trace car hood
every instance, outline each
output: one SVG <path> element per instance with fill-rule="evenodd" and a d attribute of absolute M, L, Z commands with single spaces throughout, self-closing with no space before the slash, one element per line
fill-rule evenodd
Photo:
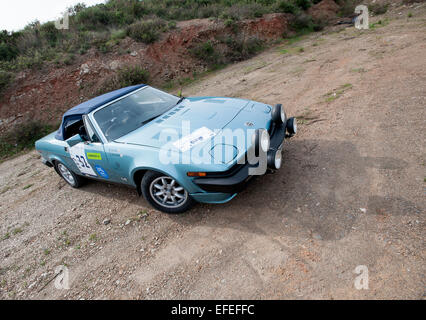
<path fill-rule="evenodd" d="M 220 162 L 228 164 L 245 154 L 252 142 L 251 138 L 244 137 L 247 144 L 238 144 L 238 149 L 234 143 L 233 133 L 227 132 L 228 128 L 232 132 L 241 132 L 245 135 L 252 135 L 255 129 L 268 128 L 271 120 L 271 107 L 265 104 L 247 100 L 231 98 L 203 97 L 205 98 L 187 98 L 179 105 L 150 123 L 119 139 L 114 142 L 150 147 L 177 152 L 194 157 L 195 146 L 203 148 L 207 147 L 211 156 Z"/>
<path fill-rule="evenodd" d="M 142 127 L 116 140 L 115 142 L 122 143 L 148 146 L 159 148 L 165 145 L 161 138 L 162 133 L 169 136 L 166 142 L 173 142 L 179 140 L 190 132 L 194 132 L 202 128 L 206 128 L 211 131 L 216 131 L 224 128 L 248 105 L 250 101 L 241 99 L 229 98 L 206 97 L 200 98 L 195 97 L 193 98 L 187 98 L 177 106 L 168 112 Z"/>

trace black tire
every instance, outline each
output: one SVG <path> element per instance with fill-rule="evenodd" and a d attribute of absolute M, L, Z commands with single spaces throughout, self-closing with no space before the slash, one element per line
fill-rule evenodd
<path fill-rule="evenodd" d="M 172 178 L 164 174 L 158 172 L 148 171 L 144 176 L 141 182 L 141 190 L 144 197 L 153 207 L 165 213 L 170 214 L 180 214 L 185 212 L 192 208 L 195 203 L 193 199 L 186 190 L 182 187 Z M 167 184 L 160 182 L 164 178 L 166 182 L 175 181 L 174 189 L 168 191 L 156 188 L 158 191 L 158 193 L 163 192 L 176 192 L 175 189 L 181 189 L 179 195 L 184 197 L 184 199 L 180 198 L 176 201 L 183 201 L 180 203 L 173 204 L 167 203 L 169 199 L 166 194 L 161 195 L 155 198 L 154 189 L 155 189 L 155 185 L 159 186 Z M 159 198 L 159 197 L 163 196 L 167 199 L 165 205 L 161 204 Z M 160 181 L 157 185 L 156 181 Z M 169 197 L 173 196 L 170 193 Z M 172 184 L 168 184 L 169 187 Z M 169 201 L 172 201 L 171 197 Z M 177 196 L 173 197 L 176 199 Z"/>
<path fill-rule="evenodd" d="M 287 121 L 287 117 L 284 108 L 283 110 L 283 106 L 280 104 L 278 104 L 274 106 L 272 110 L 272 118 L 274 122 L 280 125 L 281 124 L 285 123 Z M 284 113 L 284 121 L 281 116 L 281 111 L 283 111 Z"/>
<path fill-rule="evenodd" d="M 66 165 L 59 161 L 55 161 L 54 163 L 55 169 L 59 176 L 61 176 L 65 181 L 69 185 L 74 188 L 79 188 L 85 184 L 86 180 L 86 179 L 76 174 L 66 166 Z M 64 167 L 72 178 L 72 180 L 64 171 Z"/>
<path fill-rule="evenodd" d="M 296 118 L 289 118 L 287 122 L 287 130 L 289 134 L 293 136 L 293 135 L 297 134 L 297 122 Z"/>

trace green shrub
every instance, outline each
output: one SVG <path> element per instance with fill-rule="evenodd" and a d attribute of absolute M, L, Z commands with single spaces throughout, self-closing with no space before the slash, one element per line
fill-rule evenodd
<path fill-rule="evenodd" d="M 312 5 L 312 2 L 309 0 L 294 0 L 295 5 L 301 9 L 305 10 L 309 9 Z"/>
<path fill-rule="evenodd" d="M 16 67 L 6 64 L 8 71 L 20 70 L 26 67 L 31 68 L 43 66 L 43 59 L 54 60 L 51 54 L 45 55 L 49 48 L 57 49 L 56 55 L 73 54 L 77 53 L 84 54 L 93 46 L 101 52 L 106 53 L 128 35 L 137 41 L 149 44 L 158 40 L 163 32 L 176 28 L 176 21 L 187 20 L 197 18 L 223 19 L 226 26 L 230 27 L 235 34 L 239 32 L 238 21 L 244 19 L 261 17 L 264 13 L 284 12 L 296 15 L 320 0 L 143 0 L 106 0 L 104 4 L 100 4 L 88 7 L 81 3 L 69 8 L 70 18 L 70 30 L 64 32 L 55 28 L 54 21 L 41 24 L 37 21 L 32 22 L 21 31 L 12 33 L 0 32 L 0 66 L 4 62 L 17 61 Z M 352 4 L 361 0 L 334 0 L 350 6 L 352 15 L 353 11 Z M 314 23 L 311 28 L 322 29 L 321 25 Z M 216 55 L 217 60 L 224 58 Z"/>
<path fill-rule="evenodd" d="M 50 125 L 35 121 L 31 121 L 31 122 L 24 124 L 17 125 L 14 129 L 4 135 L 0 139 L 0 160 L 18 153 L 26 149 L 30 149 L 34 148 L 35 142 L 39 139 L 50 133 L 54 128 Z"/>
<path fill-rule="evenodd" d="M 205 42 L 197 44 L 194 46 L 189 50 L 191 55 L 199 60 L 200 60 L 210 66 L 214 66 L 223 63 L 223 57 L 216 49 L 212 41 L 211 42 L 210 40 Z"/>
<path fill-rule="evenodd" d="M 178 28 L 177 27 L 177 26 L 176 22 L 172 20 L 173 21 L 169 21 L 167 25 L 167 28 L 170 29 L 170 30 Z"/>
<path fill-rule="evenodd" d="M 21 55 L 15 60 L 15 64 L 16 70 L 33 69 L 39 69 L 42 67 L 43 63 L 41 56 L 37 50 L 34 54 L 29 56 L 25 55 Z"/>
<path fill-rule="evenodd" d="M 314 29 L 314 24 L 311 16 L 308 15 L 304 13 L 298 13 L 294 18 L 290 26 L 295 31 L 299 33 L 309 31 L 313 31 Z"/>
<path fill-rule="evenodd" d="M 97 33 L 93 35 L 91 42 L 92 45 L 97 48 L 97 50 L 104 54 L 110 52 L 112 48 L 111 43 L 109 43 L 110 39 L 110 34 L 107 32 L 97 32 Z"/>
<path fill-rule="evenodd" d="M 229 28 L 235 33 L 238 32 L 239 27 L 238 26 L 238 22 L 232 18 L 228 18 L 224 21 L 224 25 Z"/>
<path fill-rule="evenodd" d="M 134 40 L 148 44 L 156 41 L 160 36 L 160 31 L 164 31 L 167 29 L 164 20 L 158 19 L 148 19 L 150 20 L 140 21 L 134 23 L 127 28 L 127 35 L 134 39 Z"/>
<path fill-rule="evenodd" d="M 82 10 L 76 14 L 75 18 L 76 22 L 82 26 L 86 30 L 98 29 L 109 25 L 113 24 L 114 20 L 115 20 L 115 16 L 114 12 L 107 11 L 105 5 L 101 4 L 100 5 L 89 7 Z"/>
<path fill-rule="evenodd" d="M 386 13 L 388 9 L 389 5 L 388 3 L 373 3 L 368 6 L 368 10 L 376 15 L 380 15 Z"/>
<path fill-rule="evenodd" d="M 60 36 L 60 32 L 56 27 L 54 22 L 48 22 L 40 26 L 40 33 L 41 37 L 45 39 L 50 47 L 55 47 Z"/>
<path fill-rule="evenodd" d="M 293 2 L 287 1 L 280 1 L 278 4 L 278 11 L 286 13 L 295 14 L 298 10 L 298 9 L 294 4 Z"/>
<path fill-rule="evenodd" d="M 97 94 L 101 94 L 129 86 L 136 85 L 148 82 L 149 78 L 149 72 L 141 67 L 139 66 L 135 66 L 131 67 L 128 67 L 118 70 L 116 74 L 112 77 L 104 82 L 101 87 Z"/>
<path fill-rule="evenodd" d="M 338 13 L 339 16 L 344 16 L 342 17 L 350 16 L 354 14 L 355 8 L 357 5 L 361 3 L 361 0 L 336 0 L 336 2 L 340 7 L 340 9 Z"/>
<path fill-rule="evenodd" d="M 63 59 L 63 63 L 66 65 L 70 65 L 74 62 L 75 58 L 74 54 L 67 54 Z"/>
<path fill-rule="evenodd" d="M 137 66 L 133 67 L 130 67 L 124 68 L 118 71 L 118 80 L 121 87 L 123 87 L 141 84 L 147 82 L 149 78 L 149 74 L 146 70 L 141 67 Z"/>
<path fill-rule="evenodd" d="M 19 39 L 16 44 L 18 49 L 21 54 L 26 54 L 30 51 L 34 51 L 42 47 L 43 45 L 41 37 L 39 31 L 36 27 L 34 28 L 29 28 L 27 27 L 24 31 L 23 30 Z"/>
<path fill-rule="evenodd" d="M 225 41 L 225 43 L 229 49 L 227 53 L 226 52 L 226 56 L 231 62 L 237 61 L 241 61 L 247 59 L 263 49 L 263 41 L 257 38 L 251 38 L 247 39 L 228 37 Z"/>
<path fill-rule="evenodd" d="M 4 43 L 0 43 L 0 60 L 5 61 L 11 61 L 17 57 L 18 53 L 16 46 L 10 44 Z"/>
<path fill-rule="evenodd" d="M 225 14 L 227 18 L 231 18 L 235 20 L 251 19 L 260 17 L 265 13 L 268 11 L 266 7 L 263 6 L 258 3 L 237 3 L 229 7 L 226 11 L 225 9 Z"/>
<path fill-rule="evenodd" d="M 13 33 L 9 34 L 6 30 L 4 30 L 0 32 L 0 61 L 11 61 L 15 59 L 19 53 L 19 51 L 16 45 L 16 42 L 20 35 L 20 33 Z"/>
<path fill-rule="evenodd" d="M 12 76 L 10 73 L 6 72 L 0 70 L 0 94 L 8 87 L 12 80 Z"/>
<path fill-rule="evenodd" d="M 111 34 L 111 39 L 114 40 L 119 40 L 124 39 L 127 35 L 127 34 L 126 30 L 122 29 L 114 31 Z"/>

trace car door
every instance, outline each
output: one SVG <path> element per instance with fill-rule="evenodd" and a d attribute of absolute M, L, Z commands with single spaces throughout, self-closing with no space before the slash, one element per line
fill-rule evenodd
<path fill-rule="evenodd" d="M 84 150 L 85 159 L 82 159 L 81 165 L 84 165 L 84 160 L 91 167 L 93 172 L 98 179 L 109 181 L 116 181 L 115 175 L 110 166 L 107 154 L 106 155 L 104 144 L 101 142 L 93 128 L 87 116 L 83 116 L 83 120 L 86 133 L 85 142 L 81 145 Z"/>

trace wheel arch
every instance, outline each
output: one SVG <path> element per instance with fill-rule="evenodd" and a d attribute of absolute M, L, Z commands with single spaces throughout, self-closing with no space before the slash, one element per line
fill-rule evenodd
<path fill-rule="evenodd" d="M 140 168 L 142 169 L 138 169 L 133 173 L 133 177 L 132 178 L 134 183 L 135 183 L 137 191 L 140 197 L 142 195 L 141 184 L 141 182 L 145 174 L 149 171 L 152 171 L 148 169 L 144 169 Z"/>
<path fill-rule="evenodd" d="M 163 170 L 157 168 L 153 168 L 141 167 L 143 168 L 138 168 L 134 169 L 132 174 L 131 176 L 135 185 L 136 185 L 137 191 L 140 196 L 142 195 L 141 184 L 143 178 L 147 172 L 156 172 L 164 174 L 174 179 L 179 183 L 180 183 L 180 179 L 176 179 L 175 174 L 172 174 Z"/>

